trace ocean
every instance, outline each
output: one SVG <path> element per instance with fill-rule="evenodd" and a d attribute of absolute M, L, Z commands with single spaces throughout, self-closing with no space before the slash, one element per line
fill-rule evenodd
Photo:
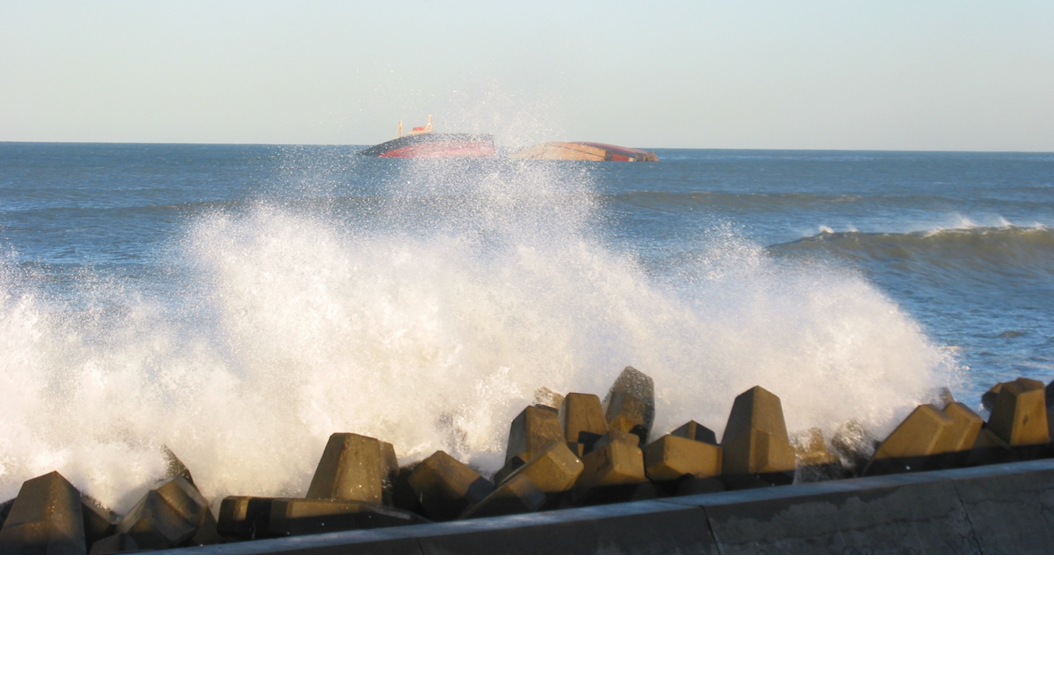
<path fill-rule="evenodd" d="M 660 162 L 635 164 L 457 160 L 389 160 L 355 157 L 356 147 L 0 143 L 0 502 L 15 496 L 23 480 L 57 469 L 78 488 L 122 513 L 163 473 L 162 444 L 180 455 L 211 502 L 229 494 L 302 495 L 331 432 L 352 431 L 391 441 L 404 465 L 442 449 L 486 472 L 501 466 L 510 420 L 543 389 L 603 394 L 625 365 L 653 376 L 657 394 L 656 436 L 694 419 L 721 433 L 735 396 L 757 384 L 779 395 L 792 433 L 818 427 L 828 436 L 851 420 L 881 438 L 918 403 L 937 398 L 942 387 L 980 411 L 980 394 L 994 383 L 1024 376 L 1050 383 L 1054 371 L 1054 154 L 657 150 Z"/>

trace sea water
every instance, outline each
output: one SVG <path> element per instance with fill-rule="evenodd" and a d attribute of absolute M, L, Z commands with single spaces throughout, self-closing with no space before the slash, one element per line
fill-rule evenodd
<path fill-rule="evenodd" d="M 851 419 L 881 438 L 916 405 L 946 387 L 972 407 L 994 382 L 1025 376 L 1050 382 L 1054 368 L 1054 154 L 1006 154 L 657 150 L 661 162 L 628 164 L 489 160 L 387 160 L 355 157 L 355 147 L 43 144 L 2 143 L 0 152 L 0 501 L 14 496 L 23 480 L 57 469 L 80 489 L 124 512 L 164 472 L 161 444 L 178 454 L 212 502 L 227 494 L 300 495 L 305 491 L 329 434 L 347 430 L 390 441 L 404 464 L 442 449 L 486 472 L 500 467 L 510 421 L 543 388 L 601 394 L 628 364 L 655 378 L 658 435 L 694 418 L 721 434 L 735 395 L 759 384 L 780 396 L 791 432 L 819 427 L 828 435 Z"/>

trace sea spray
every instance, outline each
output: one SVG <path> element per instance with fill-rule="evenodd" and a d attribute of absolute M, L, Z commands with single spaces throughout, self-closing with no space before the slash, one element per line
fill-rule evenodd
<path fill-rule="evenodd" d="M 488 472 L 500 466 L 509 423 L 541 386 L 602 395 L 624 365 L 633 365 L 655 378 L 657 399 L 656 435 L 693 418 L 721 433 L 734 396 L 756 384 L 781 396 L 790 430 L 832 427 L 852 417 L 880 434 L 934 385 L 955 383 L 955 365 L 930 343 L 913 321 L 858 274 L 819 265 L 795 266 L 776 259 L 741 235 L 706 246 L 680 264 L 675 277 L 660 276 L 608 237 L 605 217 L 585 165 L 368 161 L 353 163 L 346 172 L 378 177 L 376 198 L 349 211 L 339 198 L 302 205 L 262 200 L 246 211 L 211 210 L 187 219 L 186 231 L 164 253 L 174 293 L 158 299 L 123 282 L 120 312 L 71 312 L 9 267 L 0 304 L 3 365 L 0 426 L 0 500 L 14 496 L 23 480 L 57 468 L 79 488 L 120 511 L 127 509 L 164 470 L 159 445 L 166 444 L 189 466 L 204 494 L 213 501 L 227 494 L 302 495 L 330 432 L 353 431 L 391 441 L 404 464 L 442 449 Z"/>

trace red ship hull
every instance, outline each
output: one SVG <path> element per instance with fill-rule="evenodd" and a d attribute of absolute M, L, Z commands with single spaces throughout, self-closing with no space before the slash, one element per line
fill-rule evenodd
<path fill-rule="evenodd" d="M 492 135 L 446 134 L 425 133 L 393 139 L 359 152 L 358 155 L 378 157 L 397 158 L 491 158 L 497 156 Z"/>

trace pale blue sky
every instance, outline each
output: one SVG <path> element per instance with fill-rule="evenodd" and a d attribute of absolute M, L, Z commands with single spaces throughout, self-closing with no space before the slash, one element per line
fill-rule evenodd
<path fill-rule="evenodd" d="M 1054 0 L 787 1 L 515 2 L 352 2 L 119 1 L 71 2 L 0 0 L 0 140 L 369 144 L 392 138 L 399 119 L 418 125 L 433 113 L 437 129 L 494 132 L 506 146 L 551 139 L 583 139 L 644 147 L 981 150 L 1054 151 Z"/>

